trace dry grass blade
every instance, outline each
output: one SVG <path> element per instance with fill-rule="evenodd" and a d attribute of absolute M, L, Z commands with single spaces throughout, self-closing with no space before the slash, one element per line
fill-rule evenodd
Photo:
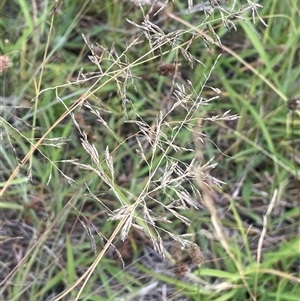
<path fill-rule="evenodd" d="M 262 256 L 262 249 L 265 236 L 267 232 L 268 221 L 268 217 L 269 217 L 274 207 L 277 200 L 278 191 L 277 189 L 275 190 L 267 211 L 263 218 L 263 229 L 262 229 L 260 238 L 258 244 L 257 251 L 257 255 L 256 259 L 258 267 L 257 266 L 258 270 L 260 265 L 261 264 Z M 256 283 L 255 287 L 257 288 L 258 282 L 258 275 L 256 275 L 256 279 L 255 283 Z M 254 292 L 254 295 L 256 295 L 256 289 Z"/>

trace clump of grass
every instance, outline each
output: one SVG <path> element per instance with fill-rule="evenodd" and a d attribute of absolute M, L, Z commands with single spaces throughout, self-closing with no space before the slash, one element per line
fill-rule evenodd
<path fill-rule="evenodd" d="M 3 89 L 3 98 L 6 102 L 1 119 L 6 145 L 1 151 L 5 164 L 1 194 L 3 241 L 1 297 L 11 300 L 167 300 L 260 300 L 296 298 L 300 280 L 295 275 L 297 236 L 288 234 L 296 231 L 296 218 L 299 212 L 292 190 L 284 196 L 285 189 L 293 183 L 287 179 L 300 176 L 294 172 L 293 160 L 285 157 L 284 129 L 273 124 L 285 125 L 286 118 L 272 101 L 275 96 L 287 100 L 285 92 L 290 84 L 284 75 L 288 70 L 294 80 L 298 74 L 293 46 L 300 36 L 296 24 L 281 20 L 280 26 L 290 26 L 295 34 L 292 44 L 288 39 L 282 53 L 276 53 L 282 42 L 274 25 L 279 2 L 262 6 L 249 0 L 245 6 L 238 2 L 210 1 L 205 4 L 154 1 L 147 5 L 131 1 L 116 4 L 109 1 L 81 5 L 68 1 L 31 7 L 22 0 L 16 2 L 21 9 L 14 25 L 26 24 L 29 29 L 10 35 L 11 20 L 5 19 L 3 26 L 8 45 L 1 45 L 13 64 L 4 75 L 4 83 L 19 82 L 21 89 Z M 295 23 L 296 15 L 289 6 L 282 13 Z M 280 66 L 285 53 L 293 51 L 290 63 Z M 238 40 L 233 42 L 234 32 L 243 32 L 243 41 Z M 284 233 L 285 241 L 270 238 L 273 234 L 279 237 Z M 267 47 L 277 55 L 268 56 Z M 17 234 L 15 239 L 10 231 L 14 227 Z M 262 87 L 267 87 L 267 92 L 262 94 Z M 283 252 L 288 260 L 281 260 Z"/>

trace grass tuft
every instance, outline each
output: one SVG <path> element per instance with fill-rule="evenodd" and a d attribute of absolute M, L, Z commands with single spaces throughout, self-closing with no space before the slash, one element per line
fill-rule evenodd
<path fill-rule="evenodd" d="M 300 199 L 299 148 L 299 71 L 300 29 L 297 1 L 220 1 L 213 0 L 197 3 L 190 1 L 45 1 L 3 0 L 0 5 L 1 148 L 0 199 L 1 212 L 0 299 L 45 301 L 72 300 L 238 300 L 298 300 L 300 287 L 299 270 L 299 203 Z"/>

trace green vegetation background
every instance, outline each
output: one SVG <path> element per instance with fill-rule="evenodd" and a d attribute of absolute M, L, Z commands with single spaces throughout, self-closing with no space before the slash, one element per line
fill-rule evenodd
<path fill-rule="evenodd" d="M 129 1 L 48 1 L 2 0 L 0 6 L 0 55 L 9 56 L 12 65 L 0 74 L 1 120 L 1 271 L 0 299 L 4 300 L 157 300 L 150 283 L 166 283 L 167 300 L 279 300 L 299 300 L 300 288 L 299 269 L 299 163 L 300 111 L 290 112 L 285 103 L 300 93 L 300 70 L 299 66 L 300 38 L 299 1 L 258 1 L 264 7 L 256 7 L 251 1 L 228 1 L 223 5 L 229 12 L 234 2 L 234 12 L 229 16 L 216 5 L 214 12 L 206 16 L 203 12 L 179 14 L 188 8 L 188 1 L 169 2 L 167 9 L 149 19 L 158 27 L 150 34 L 158 44 L 150 45 L 142 29 L 134 24 L 141 25 L 150 6 L 140 7 Z M 183 171 L 195 156 L 204 165 L 209 162 L 218 164 L 213 170 L 200 169 L 211 188 L 211 209 L 204 205 L 180 212 L 182 219 L 170 214 L 167 208 L 169 200 L 176 198 L 176 187 L 160 188 L 161 174 L 176 161 Z M 188 240 L 200 246 L 204 257 L 202 264 L 177 276 L 171 252 L 167 257 L 169 273 L 155 272 L 154 266 L 145 265 L 145 250 L 169 246 L 175 238 Z M 180 75 L 167 77 L 156 72 L 162 62 L 180 64 Z M 170 91 L 182 91 L 187 88 L 187 102 L 174 109 Z M 194 191 L 188 184 L 194 181 L 186 174 L 182 187 L 192 194 L 197 190 L 197 178 Z M 168 127 L 161 127 L 162 135 L 155 136 L 159 123 L 160 110 Z M 193 111 L 192 101 L 198 94 L 205 101 Z M 111 237 L 113 242 L 105 256 L 97 257 Z M 127 207 L 133 219 L 117 224 L 127 213 L 119 211 Z M 191 26 L 198 27 L 214 40 L 212 44 Z M 196 59 L 187 60 L 182 49 L 187 49 Z M 150 167 L 158 173 L 149 183 Z M 91 60 L 92 51 L 102 62 L 98 64 Z M 95 263 L 94 272 L 80 279 Z M 147 197 L 134 206 L 144 190 Z M 60 299 L 58 294 L 67 288 L 72 288 Z M 167 148 L 174 134 L 175 147 Z M 182 222 L 183 216 L 192 222 L 188 225 Z M 217 47 L 219 38 L 225 48 Z M 233 118 L 225 119 L 229 110 Z M 125 243 L 120 239 L 129 234 Z M 216 179 L 226 183 L 219 186 Z M 137 226 L 129 231 L 132 222 Z M 145 210 L 151 215 L 147 221 Z M 144 296 L 142 290 L 150 287 Z M 244 13 L 237 12 L 248 6 Z M 123 269 L 121 256 L 126 263 Z M 217 213 L 215 225 L 213 212 Z"/>

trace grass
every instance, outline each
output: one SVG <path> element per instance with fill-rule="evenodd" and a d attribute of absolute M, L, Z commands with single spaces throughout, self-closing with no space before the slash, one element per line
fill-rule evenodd
<path fill-rule="evenodd" d="M 283 3 L 278 0 L 260 2 L 261 6 L 249 1 L 228 1 L 219 7 L 216 0 L 207 5 L 207 10 L 194 3 L 200 11 L 189 13 L 188 1 L 171 1 L 156 15 L 148 13 L 150 6 L 139 7 L 130 1 L 43 1 L 4 1 L 0 3 L 1 19 L 1 124 L 2 128 L 0 193 L 1 218 L 0 295 L 3 300 L 242 300 L 298 300 L 300 291 L 299 256 L 299 110 L 289 111 L 286 104 L 289 99 L 298 99 L 300 71 L 298 66 L 300 45 L 299 11 L 296 0 Z"/>

